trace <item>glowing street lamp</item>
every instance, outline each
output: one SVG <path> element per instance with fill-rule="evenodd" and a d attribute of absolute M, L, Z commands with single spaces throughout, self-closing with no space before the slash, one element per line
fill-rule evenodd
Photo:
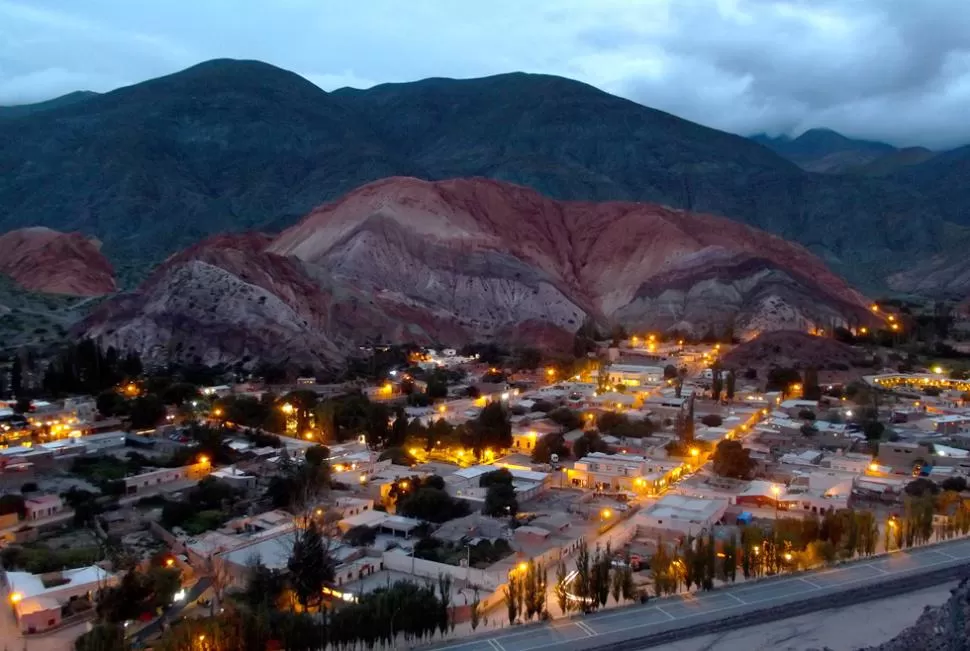
<path fill-rule="evenodd" d="M 933 373 L 938 375 L 942 375 L 944 371 L 944 370 L 941 366 L 937 365 L 932 368 Z"/>
<path fill-rule="evenodd" d="M 289 402 L 282 404 L 281 409 L 283 413 L 289 415 L 293 414 L 295 410 L 293 405 Z"/>
<path fill-rule="evenodd" d="M 611 517 L 612 513 L 610 509 L 606 508 L 601 511 L 601 516 L 603 520 L 607 520 Z"/>

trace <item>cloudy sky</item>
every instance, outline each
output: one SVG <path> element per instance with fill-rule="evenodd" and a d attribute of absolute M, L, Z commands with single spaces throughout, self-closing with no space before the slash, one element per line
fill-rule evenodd
<path fill-rule="evenodd" d="M 823 125 L 853 136 L 887 140 L 895 144 L 946 147 L 970 142 L 970 13 L 965 0 L 171 0 L 144 2 L 127 0 L 0 0 L 0 105 L 37 101 L 78 89 L 105 91 L 220 57 L 260 59 L 299 73 L 327 90 L 343 86 L 365 87 L 386 81 L 408 81 L 430 76 L 471 77 L 518 70 L 557 74 L 582 80 L 608 91 L 713 127 L 745 134 L 761 131 L 795 133 Z"/>

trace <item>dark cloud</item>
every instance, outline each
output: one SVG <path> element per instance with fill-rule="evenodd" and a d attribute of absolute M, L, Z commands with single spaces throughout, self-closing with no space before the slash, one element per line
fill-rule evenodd
<path fill-rule="evenodd" d="M 469 77 L 519 70 L 565 75 L 707 125 L 740 133 L 793 133 L 825 125 L 852 136 L 945 148 L 970 142 L 970 15 L 964 0 L 503 0 L 450 2 L 446 0 L 366 0 L 346 3 L 314 0 L 169 0 L 161 4 L 121 0 L 0 0 L 0 104 L 36 101 L 78 89 L 105 90 L 174 71 L 214 57 L 256 58 L 296 71 L 326 89 L 436 76 Z"/>

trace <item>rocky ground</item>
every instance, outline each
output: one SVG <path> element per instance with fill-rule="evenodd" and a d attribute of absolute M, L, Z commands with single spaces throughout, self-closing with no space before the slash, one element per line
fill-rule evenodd
<path fill-rule="evenodd" d="M 970 649 L 970 582 L 964 580 L 953 590 L 947 602 L 938 607 L 926 607 L 914 625 L 908 628 L 891 640 L 880 645 L 867 647 L 863 651 L 952 651 Z"/>
<path fill-rule="evenodd" d="M 759 370 L 759 377 L 763 377 L 762 371 L 770 367 L 805 369 L 812 366 L 822 371 L 848 370 L 864 363 L 865 356 L 861 350 L 825 337 L 819 337 L 796 331 L 776 331 L 764 333 L 752 340 L 736 347 L 723 357 L 724 366 L 741 369 L 753 368 Z"/>

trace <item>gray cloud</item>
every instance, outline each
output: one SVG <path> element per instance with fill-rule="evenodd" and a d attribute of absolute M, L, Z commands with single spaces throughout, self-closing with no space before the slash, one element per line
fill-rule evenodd
<path fill-rule="evenodd" d="M 301 74 L 326 89 L 436 76 L 469 77 L 519 70 L 557 74 L 578 79 L 633 100 L 714 127 L 745 134 L 758 131 L 794 133 L 824 125 L 852 136 L 886 140 L 901 145 L 955 146 L 970 142 L 970 14 L 962 0 L 503 0 L 451 2 L 436 0 L 338 2 L 334 0 L 172 0 L 162 3 L 138 3 L 125 0 L 0 0 L 0 104 L 42 100 L 77 89 L 104 91 L 177 70 L 206 59 L 224 57 L 260 59 Z"/>

